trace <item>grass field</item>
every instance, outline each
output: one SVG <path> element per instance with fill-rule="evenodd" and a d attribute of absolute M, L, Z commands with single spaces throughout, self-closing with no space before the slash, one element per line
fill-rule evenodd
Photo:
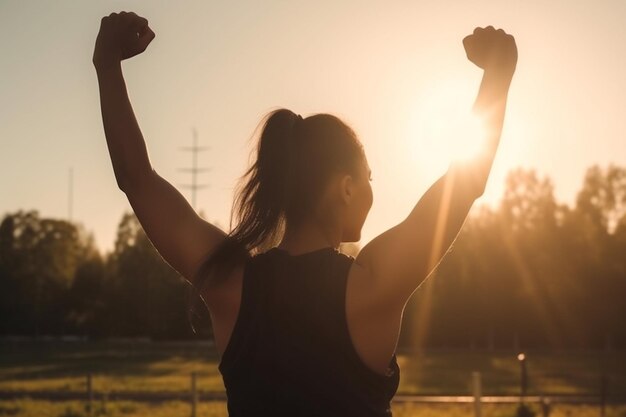
<path fill-rule="evenodd" d="M 47 391 L 84 392 L 86 388 L 86 374 L 92 373 L 93 388 L 96 393 L 128 391 L 155 392 L 185 392 L 189 390 L 192 371 L 198 373 L 198 391 L 224 391 L 220 374 L 217 369 L 217 357 L 210 346 L 201 344 L 151 343 L 39 342 L 0 342 L 0 391 Z M 470 395 L 471 372 L 481 371 L 484 395 L 519 394 L 519 363 L 514 352 L 456 351 L 428 351 L 420 354 L 399 354 L 398 359 L 401 370 L 399 393 L 443 395 Z M 609 377 L 609 397 L 626 398 L 626 352 L 531 352 L 526 352 L 529 377 L 529 394 L 565 394 L 598 395 L 600 388 L 600 377 L 603 372 Z M 26 399 L 0 401 L 0 415 L 25 416 L 76 417 L 86 415 L 83 401 L 50 402 L 25 398 Z M 97 400 L 93 415 L 122 416 L 189 416 L 189 403 L 170 401 L 155 404 L 126 401 L 111 401 L 104 405 Z M 432 405 L 394 403 L 394 416 L 473 416 L 472 404 Z M 554 404 L 550 416 L 599 416 L 598 406 L 571 406 Z M 201 402 L 197 416 L 226 416 L 226 408 L 223 402 Z M 514 405 L 483 405 L 483 416 L 513 416 Z M 626 405 L 609 407 L 606 416 L 626 417 Z"/>
<path fill-rule="evenodd" d="M 83 402 L 71 401 L 61 403 L 31 400 L 0 401 L 0 416 L 25 417 L 89 417 Z M 104 408 L 100 404 L 94 408 L 92 416 L 123 417 L 190 417 L 190 405 L 183 402 L 170 402 L 153 404 L 119 401 L 107 404 Z M 473 406 L 466 404 L 392 404 L 393 417 L 474 417 Z M 558 405 L 553 407 L 550 413 L 550 417 L 599 417 L 599 407 L 587 406 Z M 516 409 L 515 405 L 496 405 L 490 404 L 482 406 L 482 416 L 487 417 L 514 417 Z M 224 403 L 200 403 L 197 412 L 197 417 L 227 417 L 226 407 Z M 611 406 L 606 409 L 605 417 L 626 417 L 626 406 Z M 532 409 L 540 416 L 539 408 Z"/>
<path fill-rule="evenodd" d="M 86 374 L 93 373 L 93 387 L 97 391 L 185 391 L 189 389 L 191 372 L 198 372 L 198 390 L 203 391 L 224 391 L 217 365 L 217 357 L 210 346 L 200 344 L 136 343 L 97 343 L 25 342 L 15 343 L 1 342 L 0 347 L 0 390 L 44 390 L 81 391 L 85 389 Z M 519 363 L 514 352 L 437 351 L 420 354 L 398 354 L 398 360 L 401 370 L 401 380 L 398 392 L 425 394 L 458 395 L 470 393 L 471 372 L 476 371 L 482 372 L 483 395 L 519 394 Z M 529 394 L 573 394 L 596 395 L 600 388 L 600 376 L 604 370 L 608 377 L 610 394 L 626 397 L 626 352 L 532 352 L 526 352 L 529 378 Z"/>

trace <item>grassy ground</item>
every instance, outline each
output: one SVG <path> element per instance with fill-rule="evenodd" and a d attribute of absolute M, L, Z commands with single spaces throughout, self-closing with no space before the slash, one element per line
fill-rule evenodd
<path fill-rule="evenodd" d="M 400 391 L 424 394 L 466 394 L 471 392 L 470 376 L 473 371 L 479 371 L 482 375 L 483 395 L 519 394 L 520 364 L 514 352 L 467 352 L 432 352 L 421 355 L 402 356 L 398 358 L 402 373 Z M 626 395 L 626 352 L 608 354 L 604 352 L 527 352 L 528 394 L 567 394 L 598 395 L 600 388 L 600 376 L 604 373 L 608 376 L 611 392 L 617 394 Z"/>
<path fill-rule="evenodd" d="M 182 402 L 171 402 L 152 404 L 121 401 L 109 403 L 105 406 L 98 404 L 94 407 L 92 416 L 123 417 L 188 417 L 190 412 L 189 404 Z M 0 416 L 25 417 L 37 416 L 42 417 L 85 417 L 89 416 L 83 403 L 78 401 L 57 403 L 24 399 L 12 401 L 0 401 Z M 451 405 L 431 405 L 393 404 L 392 409 L 394 417 L 474 417 L 473 407 L 467 404 Z M 577 406 L 559 405 L 552 408 L 550 417 L 599 417 L 599 408 L 594 406 Z M 227 417 L 226 407 L 224 403 L 200 403 L 197 412 L 197 417 Z M 483 405 L 481 414 L 485 417 L 514 417 L 516 409 L 514 405 L 493 405 Z M 626 406 L 615 406 L 606 408 L 606 417 L 626 417 Z M 540 411 L 535 407 L 536 415 L 541 416 Z"/>
<path fill-rule="evenodd" d="M 217 357 L 212 349 L 205 345 L 194 345 L 134 343 L 62 343 L 58 342 L 28 343 L 24 342 L 16 343 L 0 342 L 0 390 L 24 390 L 85 391 L 86 373 L 93 373 L 93 389 L 99 392 L 122 391 L 188 391 L 192 372 L 198 372 L 197 386 L 200 391 L 223 391 L 224 387 L 217 366 Z M 472 371 L 481 371 L 484 395 L 519 394 L 519 363 L 514 352 L 439 351 L 397 356 L 402 373 L 398 392 L 425 394 L 469 394 Z M 600 376 L 603 371 L 609 376 L 609 394 L 626 397 L 626 352 L 591 352 L 544 353 L 527 351 L 527 365 L 529 376 L 529 394 L 576 394 L 597 395 L 600 388 Z"/>
<path fill-rule="evenodd" d="M 85 387 L 86 375 L 92 372 L 94 391 L 188 391 L 190 386 L 190 376 L 193 371 L 198 373 L 197 385 L 199 390 L 208 391 L 223 391 L 224 387 L 217 366 L 217 358 L 210 347 L 203 345 L 154 344 L 142 343 L 64 343 L 53 342 L 42 344 L 28 343 L 10 344 L 6 343 L 0 344 L 0 390 L 31 390 L 83 391 Z"/>

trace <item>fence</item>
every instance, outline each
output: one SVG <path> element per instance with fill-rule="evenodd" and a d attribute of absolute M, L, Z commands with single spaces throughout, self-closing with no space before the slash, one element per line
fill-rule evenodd
<path fill-rule="evenodd" d="M 521 378 L 520 389 L 520 395 L 483 396 L 482 391 L 482 378 L 480 372 L 472 372 L 471 377 L 472 395 L 420 395 L 404 393 L 399 393 L 393 398 L 393 403 L 474 403 L 474 417 L 482 417 L 482 404 L 490 403 L 507 404 L 526 404 L 535 403 L 539 404 L 543 417 L 549 417 L 552 404 L 576 404 L 597 405 L 599 409 L 599 416 L 604 417 L 607 404 L 626 404 L 626 397 L 613 397 L 609 402 L 609 378 L 602 376 L 599 384 L 600 390 L 597 395 L 525 395 L 524 378 Z M 85 401 L 85 407 L 89 415 L 94 409 L 94 404 L 97 400 L 106 406 L 107 401 L 127 400 L 131 401 L 144 402 L 189 401 L 191 417 L 195 417 L 199 401 L 227 401 L 226 393 L 222 391 L 199 391 L 197 382 L 198 374 L 194 371 L 190 376 L 190 390 L 181 392 L 143 392 L 139 391 L 99 392 L 94 390 L 93 375 L 88 373 L 85 377 L 85 391 L 0 391 L 0 399 L 12 399 L 23 397 L 34 399 L 54 401 L 69 401 L 74 400 Z"/>

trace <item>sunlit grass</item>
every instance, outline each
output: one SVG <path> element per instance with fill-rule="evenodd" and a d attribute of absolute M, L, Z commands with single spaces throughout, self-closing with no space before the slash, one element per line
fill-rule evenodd
<path fill-rule="evenodd" d="M 184 374 L 148 377 L 144 375 L 113 376 L 105 374 L 93 374 L 92 386 L 94 390 L 99 392 L 126 391 L 154 392 L 161 391 L 176 392 L 189 391 L 191 384 L 191 374 Z M 6 380 L 0 381 L 0 390 L 19 391 L 60 391 L 65 392 L 84 391 L 86 387 L 86 376 L 61 378 L 18 380 Z M 206 375 L 201 373 L 197 377 L 196 383 L 198 391 L 223 391 L 224 387 L 220 375 Z"/>
<path fill-rule="evenodd" d="M 179 401 L 172 401 L 152 404 L 128 401 L 94 402 L 91 415 L 87 410 L 85 402 L 78 401 L 54 402 L 24 399 L 9 401 L 0 401 L 0 416 L 8 415 L 16 417 L 95 417 L 99 416 L 116 417 L 120 416 L 129 417 L 189 417 L 191 404 Z M 206 402 L 198 404 L 197 417 L 227 417 L 226 403 L 222 402 Z"/>
<path fill-rule="evenodd" d="M 152 404 L 127 401 L 112 401 L 106 403 L 94 402 L 91 416 L 124 417 L 189 417 L 191 408 L 189 404 L 181 401 L 174 401 Z M 56 402 L 23 399 L 8 401 L 0 401 L 0 416 L 27 417 L 35 416 L 42 417 L 86 417 L 90 416 L 86 408 L 86 403 L 78 401 Z M 424 404 L 392 403 L 392 412 L 394 417 L 474 417 L 473 404 Z M 600 407 L 587 405 L 554 405 L 550 411 L 550 417 L 598 417 Z M 197 409 L 197 417 L 227 417 L 226 403 L 222 402 L 200 402 Z M 490 404 L 483 404 L 482 409 L 482 417 L 514 417 L 517 405 L 508 404 L 504 405 Z M 606 417 L 626 417 L 626 406 L 608 406 L 606 410 Z M 530 406 L 540 417 L 541 411 L 537 405 Z"/>
<path fill-rule="evenodd" d="M 440 351 L 399 357 L 399 364 L 401 368 L 401 380 L 399 392 L 440 395 L 452 394 L 467 395 L 471 392 L 471 372 L 478 371 L 482 376 L 483 395 L 517 395 L 520 391 L 520 366 L 515 352 L 473 352 L 469 351 L 451 352 Z M 603 352 L 531 352 L 526 352 L 528 375 L 528 394 L 570 394 L 599 395 L 600 379 L 603 369 L 610 381 L 610 391 L 616 395 L 626 395 L 626 353 L 622 352 L 607 353 Z"/>
<path fill-rule="evenodd" d="M 394 404 L 392 411 L 394 417 L 475 417 L 474 408 L 473 404 Z M 550 408 L 550 417 L 599 417 L 599 407 L 586 405 L 555 405 Z M 481 407 L 481 413 L 483 417 L 515 417 L 518 405 L 514 404 L 483 404 Z M 622 417 L 626 416 L 626 406 L 614 406 L 607 407 L 605 417 Z M 536 416 L 542 416 L 542 412 L 538 405 L 528 405 L 534 411 Z"/>
<path fill-rule="evenodd" d="M 66 344 L 59 343 L 23 344 L 18 345 L 0 344 L 0 390 L 17 390 L 36 391 L 41 390 L 64 391 L 84 391 L 86 386 L 86 377 L 90 372 L 93 377 L 92 382 L 94 390 L 103 392 L 118 391 L 187 391 L 191 385 L 191 373 L 197 372 L 197 388 L 201 391 L 224 391 L 224 386 L 217 367 L 217 358 L 214 351 L 207 346 L 155 344 L 137 345 L 96 343 Z"/>
<path fill-rule="evenodd" d="M 202 346 L 171 346 L 159 343 L 142 346 L 132 346 L 101 343 L 67 344 L 45 344 L 0 345 L 0 390 L 13 391 L 47 391 L 86 392 L 86 375 L 91 372 L 93 389 L 97 392 L 184 392 L 190 389 L 192 371 L 197 373 L 197 387 L 200 392 L 224 392 L 224 387 L 217 365 L 217 357 L 210 347 Z M 422 353 L 398 354 L 398 360 L 401 371 L 399 393 L 410 393 L 426 395 L 468 395 L 471 391 L 471 373 L 477 371 L 482 374 L 483 395 L 519 395 L 520 370 L 516 352 L 469 351 L 427 351 Z M 600 377 L 604 369 L 609 379 L 609 393 L 626 397 L 626 352 L 540 352 L 526 351 L 529 379 L 528 394 L 570 394 L 599 395 Z"/>

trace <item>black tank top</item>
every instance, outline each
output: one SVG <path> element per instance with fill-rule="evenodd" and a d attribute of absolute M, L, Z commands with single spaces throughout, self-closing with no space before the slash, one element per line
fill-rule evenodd
<path fill-rule="evenodd" d="M 353 258 L 330 247 L 299 255 L 289 255 L 286 251 L 276 248 L 250 258 L 244 268 L 240 310 L 229 341 L 218 368 L 222 375 L 228 399 L 229 417 L 274 416 L 374 417 L 391 415 L 390 402 L 399 385 L 399 370 L 395 353 L 390 362 L 388 373 L 384 376 L 368 367 L 359 357 L 349 336 L 345 311 L 345 300 L 347 277 Z"/>

